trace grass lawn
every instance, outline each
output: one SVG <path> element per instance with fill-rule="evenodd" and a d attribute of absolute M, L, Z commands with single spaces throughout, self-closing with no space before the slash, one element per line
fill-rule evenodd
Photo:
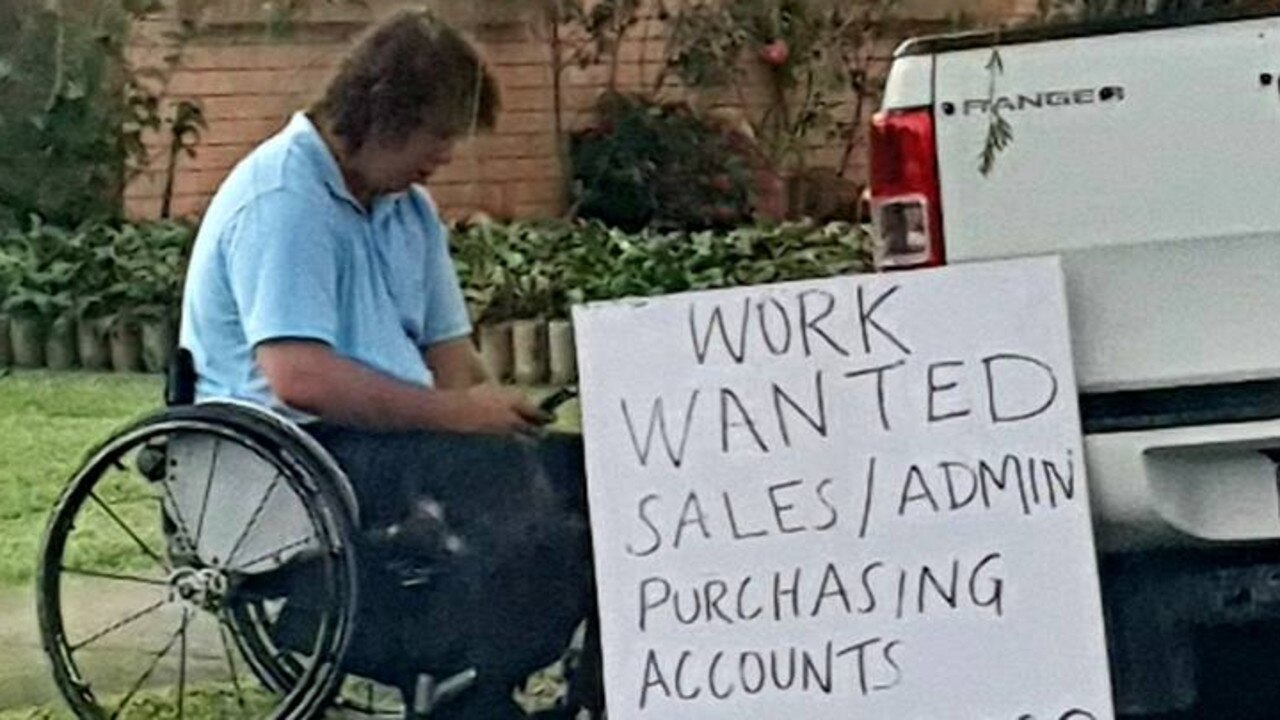
<path fill-rule="evenodd" d="M 161 406 L 162 380 L 159 376 L 76 373 L 16 372 L 0 380 L 0 586 L 24 585 L 33 579 L 39 543 L 51 507 L 68 478 L 91 449 L 128 421 Z"/>
<path fill-rule="evenodd" d="M 161 376 L 27 371 L 18 371 L 0 379 L 0 586 L 24 585 L 33 579 L 39 543 L 49 511 L 69 476 L 92 449 L 129 421 L 161 407 L 163 382 Z M 579 422 L 576 402 L 571 402 L 560 412 L 560 426 L 576 428 Z M 530 394 L 539 397 L 550 392 L 544 388 L 530 389 Z M 111 534 L 114 539 L 127 544 L 126 540 Z"/>
<path fill-rule="evenodd" d="M 265 715 L 274 705 L 273 698 L 263 693 L 247 693 L 246 711 L 241 710 L 235 692 L 229 683 L 214 683 L 201 687 L 190 688 L 185 697 L 182 717 L 188 720 L 217 720 L 230 717 L 251 717 Z M 178 717 L 176 703 L 170 693 L 144 691 L 135 698 L 121 715 L 121 720 L 165 720 Z M 53 707 L 28 708 L 0 711 L 0 720 L 75 720 L 75 715 L 63 703 Z M 119 700 L 112 696 L 108 701 L 111 707 Z"/>
<path fill-rule="evenodd" d="M 159 376 L 35 371 L 16 371 L 0 378 L 0 588 L 28 585 L 33 581 L 38 549 L 52 505 L 68 479 L 91 450 L 129 422 L 161 407 L 163 379 Z M 210 685 L 190 698 L 186 716 L 200 719 L 226 716 L 226 689 Z M 71 717 L 60 702 L 52 706 L 0 710 L 0 720 L 40 720 Z M 144 695 L 128 715 L 146 718 L 173 716 L 172 708 L 163 693 Z M 107 523 L 100 542 L 92 541 L 94 555 L 105 555 L 107 564 L 114 549 L 132 550 L 128 540 Z M 576 400 L 562 408 L 557 427 L 576 430 L 580 423 Z M 92 520 L 80 522 L 76 532 L 94 532 Z M 528 391 L 535 399 L 550 393 L 547 388 L 533 388 Z"/>

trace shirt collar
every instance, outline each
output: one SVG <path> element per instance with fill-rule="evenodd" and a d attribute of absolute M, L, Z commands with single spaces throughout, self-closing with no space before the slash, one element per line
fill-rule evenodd
<path fill-rule="evenodd" d="M 347 186 L 338 163 L 332 152 L 315 126 L 304 112 L 295 112 L 285 130 L 286 135 L 303 151 L 316 169 L 328 188 L 337 198 L 347 201 L 357 208 L 363 210 L 362 205 L 353 196 Z"/>

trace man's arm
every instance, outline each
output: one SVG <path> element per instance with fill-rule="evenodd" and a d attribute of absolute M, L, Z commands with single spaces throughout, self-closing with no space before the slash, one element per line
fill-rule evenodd
<path fill-rule="evenodd" d="M 435 379 L 435 387 L 442 389 L 463 389 L 494 382 L 481 358 L 468 338 L 463 337 L 430 345 L 423 352 L 423 356 Z"/>
<path fill-rule="evenodd" d="M 546 417 L 519 390 L 486 385 L 475 386 L 464 389 L 433 389 L 407 383 L 340 356 L 324 343 L 299 340 L 282 340 L 262 343 L 256 349 L 256 359 L 275 395 L 289 406 L 333 423 L 375 430 L 429 429 L 470 433 L 494 433 L 527 432 L 546 422 Z"/>

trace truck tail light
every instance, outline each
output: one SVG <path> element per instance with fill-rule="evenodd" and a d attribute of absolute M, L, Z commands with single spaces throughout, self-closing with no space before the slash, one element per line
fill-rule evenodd
<path fill-rule="evenodd" d="M 878 113 L 872 121 L 870 174 L 871 184 L 871 214 L 874 227 L 874 258 L 877 269 L 899 269 L 942 265 L 945 261 L 941 200 L 936 151 L 934 118 L 931 107 Z"/>

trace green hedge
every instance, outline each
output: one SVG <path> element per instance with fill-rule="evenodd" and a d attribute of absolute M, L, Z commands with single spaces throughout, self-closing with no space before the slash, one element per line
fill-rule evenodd
<path fill-rule="evenodd" d="M 671 232 L 645 231 L 629 233 L 594 222 L 574 223 L 556 221 L 506 224 L 485 223 L 455 228 L 452 238 L 453 252 L 474 322 L 482 323 L 524 318 L 564 318 L 574 303 L 632 296 L 642 296 L 831 276 L 864 271 L 870 268 L 869 244 L 861 227 L 845 223 L 795 223 L 764 227 L 748 226 L 727 231 Z"/>
<path fill-rule="evenodd" d="M 765 227 L 744 227 L 725 232 L 626 232 L 594 222 L 551 221 L 502 224 L 488 222 L 456 227 L 451 236 L 455 261 L 473 319 L 479 323 L 525 318 L 564 318 L 572 304 L 588 301 L 793 280 L 864 271 L 869 264 L 864 235 L 859 227 L 841 223 L 822 225 L 799 223 Z M 195 228 L 176 222 L 90 225 L 70 230 L 32 221 L 26 229 L 0 235 L 0 312 L 51 319 L 69 314 L 91 318 L 113 317 L 121 313 L 177 317 L 185 262 Z"/>
<path fill-rule="evenodd" d="M 0 312 L 49 320 L 68 315 L 87 318 L 112 318 L 124 311 L 150 317 L 176 317 L 184 273 L 183 262 L 194 236 L 194 227 L 178 222 L 114 223 L 89 224 L 73 229 L 62 228 L 33 219 L 26 228 L 0 234 Z"/>

